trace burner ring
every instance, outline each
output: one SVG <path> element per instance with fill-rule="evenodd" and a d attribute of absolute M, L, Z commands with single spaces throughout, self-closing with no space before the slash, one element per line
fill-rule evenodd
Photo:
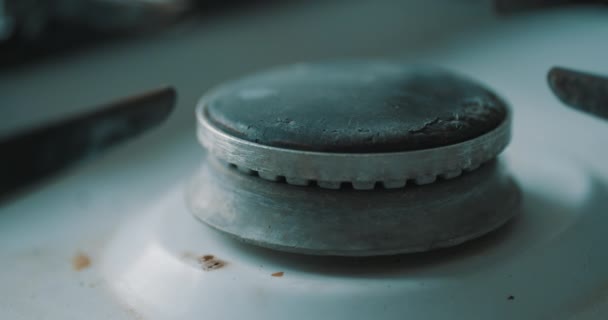
<path fill-rule="evenodd" d="M 357 190 L 373 189 L 377 182 L 388 189 L 404 187 L 409 180 L 419 185 L 431 183 L 438 178 L 449 179 L 457 177 L 464 171 L 472 171 L 484 163 L 494 158 L 504 150 L 510 141 L 511 118 L 509 114 L 497 128 L 476 138 L 459 143 L 431 149 L 397 152 L 375 153 L 338 153 L 305 151 L 279 148 L 258 144 L 234 137 L 217 129 L 206 119 L 204 101 L 198 107 L 198 139 L 208 152 L 225 162 L 233 165 L 245 172 L 272 181 L 279 181 L 283 180 L 292 185 L 303 185 L 316 184 L 322 188 L 337 189 L 344 183 L 350 183 Z"/>
<path fill-rule="evenodd" d="M 318 255 L 367 256 L 423 251 L 455 245 L 498 228 L 516 214 L 520 195 L 516 183 L 494 158 L 505 149 L 510 140 L 511 114 L 507 105 L 489 90 L 471 80 L 437 68 L 373 62 L 347 62 L 284 68 L 251 76 L 222 86 L 204 96 L 197 106 L 198 138 L 208 152 L 200 172 L 188 190 L 187 202 L 194 215 L 209 226 L 247 242 L 278 250 Z M 409 180 L 418 185 L 430 185 L 405 187 Z M 433 183 L 439 177 L 448 181 Z M 283 180 L 286 184 L 267 182 Z M 472 173 L 460 176 L 464 170 Z M 314 184 L 321 188 L 306 187 Z"/>

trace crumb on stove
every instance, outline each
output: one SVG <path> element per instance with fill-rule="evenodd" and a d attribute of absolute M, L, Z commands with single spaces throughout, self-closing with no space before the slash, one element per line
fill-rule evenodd
<path fill-rule="evenodd" d="M 284 272 L 274 272 L 276 273 L 272 273 L 271 276 L 274 277 L 282 277 L 284 274 Z"/>
<path fill-rule="evenodd" d="M 227 262 L 216 258 L 214 255 L 209 254 L 201 255 L 197 255 L 193 253 L 189 252 L 185 252 L 181 255 L 183 259 L 191 263 L 193 262 L 199 265 L 203 270 L 208 271 L 219 269 L 227 265 Z"/>
<path fill-rule="evenodd" d="M 212 255 L 205 255 L 201 256 L 197 259 L 203 270 L 208 271 L 219 269 L 223 267 L 227 264 L 225 261 L 220 260 L 216 258 Z"/>
<path fill-rule="evenodd" d="M 78 253 L 73 257 L 72 261 L 72 265 L 75 271 L 80 271 L 87 268 L 91 266 L 91 260 L 89 256 L 83 253 Z"/>
<path fill-rule="evenodd" d="M 509 300 L 513 300 L 516 298 L 512 295 L 509 295 L 507 299 Z"/>

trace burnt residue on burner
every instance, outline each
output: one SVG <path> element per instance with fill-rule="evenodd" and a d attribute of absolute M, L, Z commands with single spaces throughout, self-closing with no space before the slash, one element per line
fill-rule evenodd
<path fill-rule="evenodd" d="M 198 256 L 189 252 L 183 253 L 183 258 L 187 260 L 195 261 L 204 271 L 211 271 L 219 269 L 225 267 L 227 264 L 227 262 L 219 259 L 214 256 L 215 255 L 207 254 Z"/>
<path fill-rule="evenodd" d="M 79 252 L 73 257 L 72 261 L 72 265 L 74 270 L 79 271 L 83 270 L 91 266 L 91 258 L 87 255 L 81 252 Z"/>
<path fill-rule="evenodd" d="M 376 61 L 346 61 L 300 65 L 276 69 L 244 78 L 225 85 L 205 97 L 203 116 L 216 128 L 233 137 L 262 145 L 303 151 L 353 153 L 397 152 L 435 148 L 469 140 L 491 131 L 500 125 L 507 115 L 507 104 L 489 89 L 468 78 L 437 67 L 408 65 L 399 63 Z"/>

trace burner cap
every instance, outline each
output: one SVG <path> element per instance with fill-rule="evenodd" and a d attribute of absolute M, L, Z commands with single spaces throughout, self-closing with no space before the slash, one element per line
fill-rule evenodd
<path fill-rule="evenodd" d="M 463 170 L 472 170 L 499 154 L 508 144 L 510 137 L 509 110 L 505 103 L 488 90 L 472 81 L 442 69 L 382 62 L 344 62 L 309 65 L 301 64 L 255 75 L 222 86 L 203 98 L 197 112 L 199 123 L 199 138 L 208 151 L 216 157 L 239 168 L 268 180 L 281 181 L 297 185 L 317 185 L 324 188 L 336 189 L 347 183 L 358 189 L 373 189 L 378 183 L 387 188 L 404 187 L 409 179 L 419 185 L 434 182 L 437 177 L 451 178 L 459 176 Z"/>
<path fill-rule="evenodd" d="M 251 76 L 224 86 L 205 98 L 206 117 L 216 128 L 236 138 L 271 147 L 308 151 L 346 153 L 367 153 L 407 151 L 441 147 L 469 140 L 495 129 L 504 121 L 507 114 L 505 104 L 491 92 L 472 81 L 440 69 L 427 67 L 413 67 L 402 64 L 352 62 L 342 63 L 307 65 L 297 65 Z"/>

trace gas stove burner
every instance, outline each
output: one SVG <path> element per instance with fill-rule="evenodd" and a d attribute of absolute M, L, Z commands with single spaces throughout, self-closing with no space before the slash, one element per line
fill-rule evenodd
<path fill-rule="evenodd" d="M 276 249 L 311 254 L 360 256 L 420 251 L 457 244 L 495 229 L 513 216 L 519 195 L 514 182 L 496 163 L 477 168 L 496 157 L 510 141 L 510 112 L 505 103 L 490 91 L 473 81 L 438 68 L 383 62 L 339 62 L 310 65 L 301 64 L 256 75 L 222 86 L 202 98 L 197 110 L 198 137 L 210 155 L 189 192 L 190 206 L 195 215 L 209 225 L 245 241 Z M 287 184 L 270 183 L 266 180 L 287 182 Z M 474 171 L 461 177 L 462 171 Z"/>

